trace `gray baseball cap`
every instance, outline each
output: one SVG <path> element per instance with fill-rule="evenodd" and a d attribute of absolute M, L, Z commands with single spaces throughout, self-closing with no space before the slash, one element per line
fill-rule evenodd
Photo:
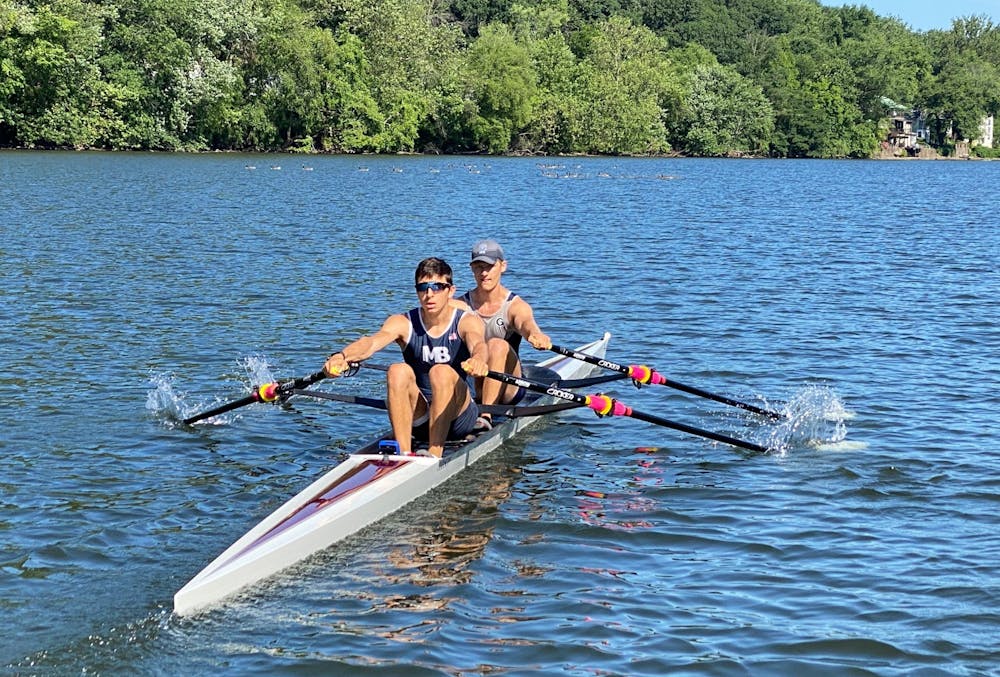
<path fill-rule="evenodd" d="M 473 245 L 471 262 L 475 262 L 479 261 L 494 264 L 499 260 L 505 260 L 505 255 L 503 249 L 499 243 L 491 239 L 485 239 L 477 242 Z"/>

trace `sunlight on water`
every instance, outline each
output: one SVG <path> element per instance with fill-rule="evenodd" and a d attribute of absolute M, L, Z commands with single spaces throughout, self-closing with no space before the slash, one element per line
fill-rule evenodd
<path fill-rule="evenodd" d="M 854 417 L 853 412 L 848 411 L 836 393 L 828 387 L 819 385 L 808 385 L 798 391 L 782 408 L 786 417 L 772 427 L 768 435 L 767 446 L 781 454 L 785 454 L 793 448 L 806 446 L 827 450 L 839 450 L 843 451 L 864 448 L 866 444 L 846 441 L 847 431 L 846 421 Z"/>
<path fill-rule="evenodd" d="M 105 628 L 99 633 L 90 634 L 82 637 L 61 651 L 40 650 L 6 666 L 18 670 L 27 670 L 27 674 L 54 674 L 53 666 L 59 665 L 66 653 L 77 655 L 98 657 L 113 662 L 117 660 L 124 661 L 132 660 L 136 651 L 140 651 L 169 627 L 170 612 L 161 609 L 146 616 L 117 625 Z M 81 674 L 91 674 L 85 668 Z"/>
<path fill-rule="evenodd" d="M 864 450 L 869 446 L 867 442 L 852 440 L 842 440 L 838 442 L 824 443 L 816 443 L 815 448 L 822 451 L 841 452 L 846 452 Z"/>

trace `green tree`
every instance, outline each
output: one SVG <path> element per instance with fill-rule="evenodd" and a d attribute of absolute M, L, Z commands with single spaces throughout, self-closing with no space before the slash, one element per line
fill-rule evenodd
<path fill-rule="evenodd" d="M 473 79 L 471 88 L 476 110 L 470 124 L 476 144 L 491 153 L 504 153 L 511 147 L 514 134 L 521 131 L 530 121 L 538 93 L 537 78 L 529 50 L 517 41 L 509 28 L 501 24 L 491 24 L 481 28 L 480 36 L 470 47 L 468 54 L 468 68 Z"/>
<path fill-rule="evenodd" d="M 311 26 L 304 17 L 292 17 L 284 30 L 270 33 L 261 42 L 260 57 L 255 65 L 256 75 L 250 79 L 257 85 L 251 96 L 259 101 L 282 146 L 300 150 L 381 151 L 382 116 L 371 93 L 368 66 L 360 39 L 343 30 L 336 37 L 327 30 Z"/>
<path fill-rule="evenodd" d="M 274 122 L 268 118 L 259 98 L 252 95 L 261 93 L 248 87 L 246 75 L 262 51 L 261 44 L 278 30 L 296 31 L 308 22 L 308 17 L 280 2 L 262 3 L 251 0 L 197 0 L 180 6 L 184 13 L 183 20 L 173 24 L 177 39 L 190 47 L 190 57 L 184 71 L 176 81 L 176 96 L 184 103 L 176 115 L 177 120 L 187 119 L 177 134 L 187 147 L 249 149 L 257 147 L 274 148 L 280 136 Z"/>
<path fill-rule="evenodd" d="M 777 119 L 777 127 L 784 135 L 782 154 L 792 157 L 822 158 L 869 157 L 877 150 L 876 131 L 877 122 L 865 120 L 857 106 L 845 97 L 839 86 L 822 80 L 804 83 L 794 90 L 788 100 L 788 107 Z"/>
<path fill-rule="evenodd" d="M 0 7 L 0 138 L 10 143 L 66 147 L 90 147 L 101 138 L 103 125 L 101 118 L 105 89 L 98 66 L 99 49 L 103 16 L 79 0 L 55 0 L 36 9 L 8 2 Z"/>
<path fill-rule="evenodd" d="M 582 109 L 576 90 L 578 64 L 575 56 L 561 33 L 554 33 L 543 38 L 530 40 L 528 47 L 531 51 L 539 84 L 538 104 L 534 108 L 534 114 L 518 144 L 518 149 L 535 152 L 564 153 L 573 151 L 574 126 L 572 122 L 572 113 Z"/>
<path fill-rule="evenodd" d="M 916 100 L 920 83 L 930 71 L 930 54 L 919 39 L 897 20 L 878 18 L 869 9 L 843 8 L 842 12 L 836 16 L 842 20 L 840 26 L 843 30 L 837 50 L 844 63 L 842 72 L 847 76 L 842 86 L 852 93 L 865 118 L 875 120 L 883 115 L 882 100 L 886 97 L 899 101 L 911 103 Z M 844 26 L 848 15 L 855 20 L 849 30 Z"/>
<path fill-rule="evenodd" d="M 13 145 L 20 141 L 18 126 L 21 117 L 20 98 L 27 85 L 19 56 L 23 50 L 25 29 L 20 26 L 30 20 L 27 11 L 9 0 L 0 0 L 0 145 Z"/>
<path fill-rule="evenodd" d="M 589 51 L 581 61 L 577 83 L 576 109 L 569 111 L 571 142 L 573 151 L 611 154 L 622 153 L 634 154 L 657 153 L 669 150 L 665 121 L 668 114 L 667 108 L 678 98 L 679 84 L 670 78 L 671 68 L 664 49 L 664 43 L 649 30 L 621 17 L 614 17 L 598 24 L 596 34 L 589 43 Z"/>
<path fill-rule="evenodd" d="M 695 67 L 688 77 L 680 125 L 677 134 L 675 146 L 691 154 L 713 156 L 752 154 L 768 153 L 774 126 L 774 114 L 760 87 L 748 81 L 730 68 L 716 64 L 708 65 L 703 64 Z"/>
<path fill-rule="evenodd" d="M 455 24 L 441 23 L 431 20 L 436 16 L 432 0 L 336 0 L 331 8 L 343 17 L 343 27 L 360 38 L 369 65 L 372 93 L 380 111 L 379 130 L 375 136 L 377 147 L 383 151 L 413 151 L 422 128 L 433 124 L 432 119 L 439 114 L 444 90 L 453 84 L 452 76 L 460 70 L 458 49 L 462 35 Z"/>
<path fill-rule="evenodd" d="M 942 122 L 942 130 L 949 122 L 955 139 L 976 139 L 980 133 L 980 126 L 985 116 L 998 113 L 997 98 L 1000 88 L 1000 71 L 997 66 L 976 57 L 968 57 L 961 62 L 947 64 L 937 76 L 934 84 L 929 87 L 926 99 L 928 110 Z"/>
<path fill-rule="evenodd" d="M 925 86 L 922 101 L 929 113 L 938 120 L 938 143 L 946 142 L 945 133 L 950 130 L 955 139 L 973 139 L 979 136 L 980 125 L 985 116 L 1000 114 L 1000 29 L 984 17 L 972 17 L 954 20 L 949 31 L 932 33 L 928 37 L 928 44 L 933 54 L 934 64 L 933 75 Z"/>
<path fill-rule="evenodd" d="M 480 26 L 484 26 L 491 23 L 506 23 L 509 19 L 509 11 L 512 4 L 510 0 L 452 0 L 447 7 L 460 24 L 465 35 L 475 37 L 479 35 Z"/>
<path fill-rule="evenodd" d="M 189 5 L 185 0 L 119 0 L 117 19 L 106 33 L 107 49 L 116 56 L 103 59 L 108 78 L 117 85 L 122 95 L 121 100 L 134 105 L 119 112 L 129 132 L 123 143 L 149 149 L 178 150 L 185 148 L 191 120 L 191 98 L 193 91 L 189 81 L 194 55 L 193 46 L 180 35 L 191 32 L 188 25 Z"/>

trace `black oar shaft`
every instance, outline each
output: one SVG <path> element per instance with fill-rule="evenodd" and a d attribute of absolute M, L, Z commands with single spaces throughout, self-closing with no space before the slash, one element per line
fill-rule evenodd
<path fill-rule="evenodd" d="M 655 377 L 654 383 L 665 386 L 742 409 L 777 420 L 784 417 L 780 414 L 757 406 L 752 404 L 736 400 L 669 379 L 653 371 L 649 370 Z M 633 377 L 633 368 L 606 359 L 559 346 L 553 345 L 549 349 L 557 353 Z"/>
<path fill-rule="evenodd" d="M 388 408 L 385 399 L 340 394 L 313 390 L 295 389 L 292 394 L 300 396 L 304 396 L 351 404 L 355 404 L 384 410 Z"/>
<path fill-rule="evenodd" d="M 183 423 L 189 425 L 201 420 L 217 416 L 232 410 L 258 402 L 266 401 L 271 402 L 283 400 L 292 394 L 294 390 L 305 388 L 327 377 L 323 370 L 310 375 L 281 383 L 267 384 L 255 387 L 250 395 L 234 401 L 184 419 Z M 264 392 L 270 393 L 265 397 Z"/>
<path fill-rule="evenodd" d="M 735 446 L 753 451 L 764 453 L 768 451 L 766 447 L 720 434 L 679 423 L 657 416 L 638 411 L 624 405 L 609 408 L 612 415 L 622 415 Z M 487 375 L 495 380 L 577 403 L 599 411 L 594 400 L 599 399 L 610 404 L 617 402 L 604 396 L 585 396 L 565 390 L 559 387 L 542 384 L 501 372 L 489 371 Z"/>
<path fill-rule="evenodd" d="M 628 416 L 647 422 L 666 427 L 697 436 L 703 437 L 734 446 L 758 452 L 765 453 L 769 450 L 766 447 L 742 440 L 737 439 L 723 434 L 701 429 L 654 415 L 633 410 Z"/>
<path fill-rule="evenodd" d="M 190 417 L 183 420 L 183 423 L 189 425 L 201 420 L 220 415 L 227 412 L 253 403 L 260 400 L 255 390 L 254 394 L 201 413 Z"/>
<path fill-rule="evenodd" d="M 313 374 L 286 382 L 279 384 L 278 389 L 279 393 L 284 394 L 290 394 L 293 390 L 305 388 L 328 377 L 326 372 L 321 370 Z"/>
<path fill-rule="evenodd" d="M 709 392 L 693 386 L 683 384 L 663 377 L 663 385 L 698 396 L 709 399 L 771 418 L 776 419 L 782 418 L 781 414 L 761 408 L 752 404 L 736 400 L 720 395 Z"/>

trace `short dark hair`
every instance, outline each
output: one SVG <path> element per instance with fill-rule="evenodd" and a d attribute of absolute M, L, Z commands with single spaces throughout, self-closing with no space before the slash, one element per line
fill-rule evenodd
<path fill-rule="evenodd" d="M 415 282 L 419 282 L 422 277 L 440 276 L 444 276 L 449 284 L 453 284 L 453 273 L 452 269 L 448 263 L 442 259 L 434 257 L 423 259 L 418 265 L 415 272 Z"/>

